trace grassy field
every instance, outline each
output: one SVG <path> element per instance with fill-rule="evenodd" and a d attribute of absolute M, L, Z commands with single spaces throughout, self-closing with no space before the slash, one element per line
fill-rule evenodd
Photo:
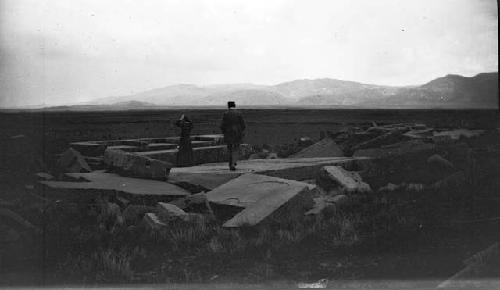
<path fill-rule="evenodd" d="M 0 115 L 3 158 L 7 152 L 17 151 L 17 159 L 4 158 L 0 170 L 0 199 L 3 207 L 12 208 L 42 230 L 34 234 L 23 234 L 20 242 L 8 245 L 0 251 L 0 285 L 69 285 L 74 283 L 88 285 L 123 283 L 265 283 L 272 281 L 285 281 L 292 284 L 298 281 L 315 281 L 319 279 L 342 280 L 431 280 L 442 281 L 463 268 L 463 260 L 500 239 L 499 222 L 487 219 L 500 213 L 500 182 L 500 141 L 498 115 L 497 111 L 417 111 L 345 110 L 242 110 L 248 125 L 247 142 L 256 145 L 293 143 L 296 138 L 307 136 L 317 140 L 321 132 L 362 125 L 373 121 L 379 124 L 407 122 L 423 123 L 436 127 L 487 128 L 487 135 L 465 142 L 471 150 L 470 158 L 463 166 L 464 177 L 461 183 L 441 189 L 428 189 L 413 192 L 402 189 L 394 192 L 373 195 L 362 204 L 327 213 L 321 217 L 283 224 L 233 230 L 222 229 L 220 221 L 212 220 L 189 224 L 173 223 L 167 232 L 149 232 L 142 229 L 114 223 L 105 203 L 82 204 L 39 198 L 44 194 L 29 186 L 35 183 L 33 173 L 44 170 L 44 156 L 60 152 L 72 141 L 170 136 L 178 134 L 172 123 L 182 111 L 166 111 L 14 113 Z M 194 134 L 217 133 L 221 110 L 194 110 L 187 112 L 195 122 Z M 7 139 L 22 134 L 30 140 L 9 149 Z M 487 278 L 500 277 L 499 268 L 489 269 Z"/>
<path fill-rule="evenodd" d="M 62 152 L 70 141 L 101 140 L 174 136 L 180 134 L 173 123 L 183 113 L 189 115 L 194 122 L 193 134 L 205 134 L 220 133 L 219 125 L 223 110 L 208 109 L 188 110 L 117 111 L 103 112 L 42 112 L 0 113 L 0 139 L 22 134 L 30 137 L 40 150 L 51 152 Z M 274 145 L 294 142 L 297 138 L 307 136 L 313 139 L 319 139 L 321 131 L 334 131 L 342 128 L 375 122 L 379 124 L 406 122 L 424 123 L 432 127 L 495 128 L 499 126 L 499 115 L 497 110 L 343 110 L 259 109 L 241 109 L 247 125 L 246 143 L 257 145 L 267 144 Z"/>

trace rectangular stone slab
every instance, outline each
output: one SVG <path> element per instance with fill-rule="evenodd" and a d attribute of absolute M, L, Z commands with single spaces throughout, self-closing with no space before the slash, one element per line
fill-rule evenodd
<path fill-rule="evenodd" d="M 147 149 L 151 151 L 158 150 L 163 150 L 176 149 L 178 145 L 177 144 L 165 143 L 149 143 Z"/>
<path fill-rule="evenodd" d="M 127 177 L 123 177 L 113 173 L 108 173 L 101 171 L 95 171 L 90 173 L 67 173 L 66 175 L 72 178 L 77 179 L 82 178 L 89 181 L 87 182 L 52 181 L 41 181 L 40 183 L 54 189 L 66 189 L 113 190 L 129 194 L 136 195 L 174 196 L 183 196 L 190 195 L 189 192 L 175 185 L 165 182 L 155 180 L 151 180 Z"/>
<path fill-rule="evenodd" d="M 140 148 L 136 146 L 126 145 L 116 145 L 114 146 L 108 146 L 107 149 L 117 150 L 121 150 L 127 152 L 134 152 L 140 150 Z"/>
<path fill-rule="evenodd" d="M 285 204 L 291 202 L 295 197 L 300 196 L 296 201 L 304 199 L 309 200 L 312 205 L 312 199 L 310 189 L 310 185 L 302 182 L 255 174 L 245 174 L 228 182 L 207 193 L 207 199 L 211 202 L 217 204 L 244 208 L 244 210 L 237 214 L 225 223 L 223 227 L 238 227 L 247 225 L 250 226 L 256 225 L 271 215 Z M 288 217 L 297 213 L 292 212 L 281 212 Z M 306 205 L 308 201 L 303 201 L 298 206 Z"/>
<path fill-rule="evenodd" d="M 227 163 L 220 163 L 204 164 L 192 167 L 172 168 L 169 174 L 168 182 L 177 183 L 184 182 L 196 185 L 208 189 L 213 189 L 222 184 L 245 173 L 256 173 L 271 176 L 295 180 L 302 180 L 315 179 L 317 174 L 322 167 L 328 165 L 344 165 L 349 166 L 361 160 L 369 159 L 363 157 L 359 158 L 339 157 L 328 157 L 326 158 L 297 158 L 275 159 L 261 159 L 245 160 L 239 161 L 235 171 L 230 171 Z"/>

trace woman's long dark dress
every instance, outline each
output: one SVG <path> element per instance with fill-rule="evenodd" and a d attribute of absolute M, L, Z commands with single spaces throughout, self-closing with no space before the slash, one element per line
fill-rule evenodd
<path fill-rule="evenodd" d="M 190 137 L 190 133 L 193 127 L 192 122 L 186 117 L 180 119 L 176 121 L 176 126 L 178 126 L 181 130 L 179 145 L 176 162 L 178 167 L 192 166 L 194 162 L 193 153 Z"/>

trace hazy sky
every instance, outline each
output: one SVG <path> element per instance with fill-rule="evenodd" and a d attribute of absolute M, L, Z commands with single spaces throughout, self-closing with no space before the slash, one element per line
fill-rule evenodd
<path fill-rule="evenodd" d="M 212 84 L 217 83 L 249 83 L 272 84 L 295 79 L 325 77 L 388 85 L 420 84 L 449 73 L 471 76 L 481 72 L 498 71 L 498 20 L 496 0 L 240 0 L 135 0 L 0 0 L 0 106 L 76 103 L 106 96 L 124 95 L 178 83 Z"/>

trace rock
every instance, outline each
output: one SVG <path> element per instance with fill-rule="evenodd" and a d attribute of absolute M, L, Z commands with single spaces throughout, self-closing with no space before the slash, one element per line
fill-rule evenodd
<path fill-rule="evenodd" d="M 313 203 L 310 189 L 308 184 L 296 181 L 254 174 L 245 174 L 228 182 L 207 193 L 207 197 L 209 202 L 222 207 L 227 206 L 231 208 L 239 208 L 240 212 L 224 223 L 223 227 L 232 227 L 253 226 L 263 222 L 276 222 L 293 220 L 301 218 L 306 210 L 311 208 Z M 214 207 L 215 214 L 217 215 L 217 211 Z"/>
<path fill-rule="evenodd" d="M 341 207 L 347 205 L 351 203 L 351 201 L 349 197 L 345 195 L 336 195 L 334 196 L 329 198 L 329 201 L 333 203 L 339 207 Z"/>
<path fill-rule="evenodd" d="M 454 129 L 456 130 L 451 130 L 438 132 L 434 132 L 433 136 L 438 138 L 441 137 L 445 137 L 454 141 L 458 140 L 461 138 L 470 138 L 482 135 L 485 131 L 483 130 L 478 130 L 458 129 Z"/>
<path fill-rule="evenodd" d="M 110 202 L 104 202 L 100 203 L 100 208 L 101 212 L 99 216 L 99 219 L 103 222 L 110 221 L 112 225 L 116 224 L 121 225 L 123 225 L 125 221 L 124 217 L 122 215 L 121 210 L 118 204 Z"/>
<path fill-rule="evenodd" d="M 277 153 L 271 152 L 273 153 L 269 153 L 266 157 L 266 159 L 277 159 L 278 157 Z"/>
<path fill-rule="evenodd" d="M 314 143 L 311 138 L 307 137 L 300 137 L 298 141 L 298 145 L 301 147 L 306 147 L 311 145 L 314 144 Z"/>
<path fill-rule="evenodd" d="M 420 139 L 427 140 L 431 140 L 433 135 L 433 129 L 418 129 L 420 130 L 413 129 L 403 134 L 403 136 L 413 139 Z"/>
<path fill-rule="evenodd" d="M 55 178 L 51 175 L 51 174 L 43 172 L 39 172 L 34 175 L 36 176 L 38 180 L 51 180 Z"/>
<path fill-rule="evenodd" d="M 106 149 L 104 156 L 104 163 L 111 168 L 119 171 L 123 175 L 135 177 L 162 180 L 166 180 L 173 165 L 167 162 L 158 160 L 119 150 Z"/>
<path fill-rule="evenodd" d="M 186 198 L 181 198 L 168 202 L 173 205 L 174 205 L 183 210 L 186 210 L 188 205 L 187 204 Z"/>
<path fill-rule="evenodd" d="M 180 208 L 174 205 L 169 203 L 159 202 L 157 205 L 157 214 L 159 218 L 163 221 L 166 221 L 177 218 L 181 218 L 182 216 L 186 215 L 186 212 Z"/>
<path fill-rule="evenodd" d="M 166 227 L 166 224 L 160 220 L 158 216 L 154 213 L 147 213 L 144 215 L 143 222 L 143 223 L 145 226 L 147 228 L 154 231 L 159 230 Z"/>
<path fill-rule="evenodd" d="M 292 158 L 302 158 L 323 157 L 343 157 L 344 155 L 342 151 L 339 147 L 334 140 L 328 137 L 323 139 L 316 143 L 290 156 Z"/>
<path fill-rule="evenodd" d="M 202 224 L 207 222 L 207 217 L 206 219 L 205 215 L 197 213 L 186 213 L 186 215 L 181 216 L 181 220 L 188 223 L 195 223 Z"/>
<path fill-rule="evenodd" d="M 143 217 L 145 213 L 155 211 L 155 207 L 142 205 L 128 205 L 125 209 L 122 214 L 127 225 L 134 225 L 138 223 Z"/>
<path fill-rule="evenodd" d="M 413 125 L 412 128 L 412 129 L 417 130 L 423 130 L 427 129 L 427 126 L 424 124 L 417 123 Z"/>
<path fill-rule="evenodd" d="M 432 184 L 432 188 L 436 189 L 455 188 L 461 187 L 466 181 L 466 177 L 465 172 L 461 171 L 458 171 Z"/>
<path fill-rule="evenodd" d="M 342 192 L 351 194 L 356 193 L 367 193 L 371 192 L 370 185 L 362 181 L 362 179 L 358 173 L 349 171 L 337 166 L 326 166 L 322 168 L 317 179 L 317 184 L 321 187 L 326 190 L 334 189 L 338 189 Z"/>
<path fill-rule="evenodd" d="M 455 170 L 455 166 L 449 161 L 438 154 L 434 154 L 427 159 L 427 163 L 432 166 L 437 170 L 444 170 L 453 171 Z"/>
<path fill-rule="evenodd" d="M 60 157 L 58 162 L 58 166 L 62 173 L 63 172 L 77 173 L 84 172 L 90 172 L 91 170 L 89 166 L 82 155 L 77 151 L 71 148 L 67 149 Z"/>
<path fill-rule="evenodd" d="M 401 187 L 402 186 L 391 183 L 386 184 L 388 185 L 383 186 L 378 189 L 378 192 L 392 192 L 401 188 Z"/>
<path fill-rule="evenodd" d="M 116 198 L 117 200 L 123 208 L 127 207 L 127 206 L 130 202 L 129 200 L 121 196 L 117 195 Z"/>
<path fill-rule="evenodd" d="M 323 197 L 317 197 L 319 198 L 314 198 L 314 203 L 313 208 L 306 212 L 305 215 L 317 215 L 322 214 L 327 215 L 331 213 L 335 212 L 336 208 L 334 203 L 330 202 L 329 201 L 329 200 Z"/>

